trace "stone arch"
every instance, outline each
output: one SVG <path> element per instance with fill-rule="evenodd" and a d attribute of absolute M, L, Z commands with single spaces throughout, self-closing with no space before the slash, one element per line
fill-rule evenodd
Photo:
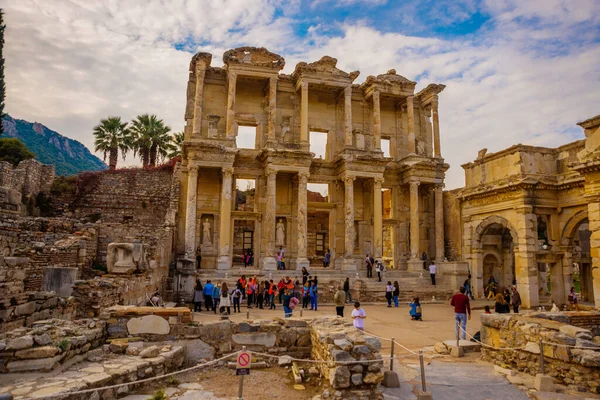
<path fill-rule="evenodd" d="M 560 244 L 563 246 L 571 246 L 571 241 L 577 230 L 580 224 L 588 218 L 588 214 L 587 210 L 581 210 L 574 215 L 567 223 L 563 229 L 561 236 L 561 240 Z"/>
<path fill-rule="evenodd" d="M 514 246 L 518 246 L 518 240 L 516 231 L 510 222 L 505 218 L 497 215 L 493 215 L 486 218 L 481 221 L 475 230 L 473 235 L 472 242 L 472 249 L 482 249 L 481 239 L 484 234 L 487 227 L 494 224 L 498 224 L 505 228 L 509 230 Z"/>

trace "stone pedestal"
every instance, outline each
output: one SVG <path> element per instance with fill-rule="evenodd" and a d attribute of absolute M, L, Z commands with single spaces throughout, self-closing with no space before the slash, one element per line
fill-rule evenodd
<path fill-rule="evenodd" d="M 536 374 L 534 381 L 534 386 L 537 391 L 542 392 L 554 392 L 555 390 L 553 379 L 552 377 L 544 374 Z"/>
<path fill-rule="evenodd" d="M 347 258 L 342 261 L 342 270 L 349 271 L 355 271 L 357 270 L 356 261 L 354 258 L 350 258 L 350 259 Z"/>
<path fill-rule="evenodd" d="M 423 269 L 423 261 L 419 259 L 410 259 L 412 260 L 408 260 L 407 265 L 408 263 L 408 271 L 411 272 L 428 272 Z"/>
<path fill-rule="evenodd" d="M 222 270 L 231 269 L 232 264 L 229 256 L 222 255 L 217 258 L 217 268 L 218 270 Z"/>
<path fill-rule="evenodd" d="M 275 258 L 273 257 L 266 257 L 262 260 L 262 264 L 263 270 L 277 270 L 277 262 Z"/>
<path fill-rule="evenodd" d="M 297 258 L 296 263 L 296 270 L 302 270 L 303 267 L 307 269 L 307 271 L 310 265 L 310 261 L 306 258 Z"/>
<path fill-rule="evenodd" d="M 385 371 L 384 374 L 384 378 L 382 382 L 382 385 L 388 388 L 396 388 L 400 387 L 400 383 L 398 375 L 395 371 Z"/>
<path fill-rule="evenodd" d="M 419 392 L 417 396 L 417 400 L 432 400 L 432 394 L 429 392 Z"/>
<path fill-rule="evenodd" d="M 450 283 L 452 290 L 457 291 L 462 286 L 467 278 L 468 274 L 468 268 L 469 266 L 467 262 L 452 262 L 444 261 L 436 264 L 438 268 L 437 270 L 437 274 L 447 276 Z"/>
<path fill-rule="evenodd" d="M 177 261 L 177 272 L 183 274 L 194 274 L 196 271 L 196 260 L 191 258 L 179 258 Z"/>

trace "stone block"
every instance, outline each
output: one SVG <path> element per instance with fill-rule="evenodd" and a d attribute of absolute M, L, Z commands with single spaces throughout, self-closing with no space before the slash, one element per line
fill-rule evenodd
<path fill-rule="evenodd" d="M 268 347 L 274 347 L 277 339 L 277 337 L 274 333 L 248 333 L 246 334 L 236 334 L 232 335 L 233 342 L 239 345 L 255 346 L 258 345 Z"/>
<path fill-rule="evenodd" d="M 356 361 L 347 351 L 339 350 L 334 350 L 330 353 L 333 360 L 343 362 Z"/>
<path fill-rule="evenodd" d="M 497 365 L 494 365 L 494 369 L 495 371 L 508 376 L 513 376 L 515 375 L 515 371 L 511 369 L 505 368 L 503 368 Z"/>
<path fill-rule="evenodd" d="M 432 394 L 429 392 L 419 392 L 417 395 L 417 400 L 432 400 Z"/>
<path fill-rule="evenodd" d="M 449 354 L 449 352 L 448 348 L 444 343 L 440 342 L 439 342 L 434 345 L 434 350 L 439 354 L 445 355 Z"/>
<path fill-rule="evenodd" d="M 360 386 L 363 382 L 362 375 L 361 373 L 351 374 L 351 384 L 354 386 Z"/>
<path fill-rule="evenodd" d="M 571 325 L 564 325 L 559 328 L 560 332 L 568 336 L 582 339 L 591 340 L 593 336 L 590 330 Z"/>
<path fill-rule="evenodd" d="M 536 354 L 540 354 L 540 349 L 539 344 L 532 342 L 528 342 L 523 350 L 530 353 Z"/>
<path fill-rule="evenodd" d="M 147 348 L 140 351 L 139 356 L 143 358 L 153 358 L 158 356 L 160 352 L 160 348 L 157 346 L 151 346 Z"/>
<path fill-rule="evenodd" d="M 32 301 L 24 304 L 19 305 L 15 307 L 15 314 L 18 316 L 28 315 L 33 314 L 36 310 L 35 311 L 36 306 L 36 302 Z"/>
<path fill-rule="evenodd" d="M 28 335 L 26 335 L 11 340 L 7 342 L 6 350 L 19 350 L 27 348 L 32 347 L 34 342 L 32 336 Z"/>
<path fill-rule="evenodd" d="M 20 350 L 15 353 L 15 357 L 19 359 L 30 359 L 49 358 L 53 357 L 59 352 L 59 348 L 52 346 L 41 346 L 43 347 L 38 347 Z"/>
<path fill-rule="evenodd" d="M 384 380 L 384 375 L 382 372 L 376 373 L 372 373 L 370 372 L 365 375 L 363 379 L 364 383 L 369 384 L 377 384 Z"/>
<path fill-rule="evenodd" d="M 288 366 L 292 364 L 292 359 L 290 356 L 284 355 L 278 359 L 278 366 L 282 367 L 283 366 Z"/>
<path fill-rule="evenodd" d="M 43 333 L 45 334 L 34 336 L 33 338 L 35 343 L 40 346 L 44 346 L 49 344 L 52 343 L 52 340 L 50 336 L 46 333 Z"/>
<path fill-rule="evenodd" d="M 238 326 L 238 332 L 243 333 L 254 332 L 258 332 L 260 328 L 260 325 L 256 324 L 252 324 L 244 322 L 240 322 Z"/>
<path fill-rule="evenodd" d="M 35 359 L 21 360 L 9 362 L 7 365 L 8 372 L 42 371 L 49 371 L 56 367 L 62 357 L 60 354 L 56 356 L 51 358 Z"/>
<path fill-rule="evenodd" d="M 351 342 L 349 340 L 345 339 L 337 339 L 335 340 L 334 341 L 334 345 L 338 347 L 342 350 L 347 351 L 351 350 L 353 346 Z"/>
<path fill-rule="evenodd" d="M 329 370 L 329 376 L 330 384 L 333 388 L 337 389 L 342 388 L 346 388 L 350 387 L 350 378 L 351 376 L 349 368 L 345 366 L 339 366 Z"/>
<path fill-rule="evenodd" d="M 396 388 L 400 387 L 400 383 L 398 375 L 395 371 L 385 371 L 384 373 L 384 377 L 382 383 L 382 385 L 388 388 Z"/>
<path fill-rule="evenodd" d="M 378 352 L 381 350 L 382 344 L 381 346 L 381 342 L 378 338 L 372 337 L 367 337 L 366 336 L 365 341 L 367 345 L 372 352 Z"/>
<path fill-rule="evenodd" d="M 541 374 L 536 374 L 534 382 L 534 386 L 537 391 L 544 392 L 553 392 L 555 391 L 555 387 L 553 382 L 553 378 L 547 375 Z"/>
<path fill-rule="evenodd" d="M 170 330 L 170 326 L 167 320 L 161 317 L 154 315 L 148 315 L 137 318 L 130 319 L 127 323 L 127 330 L 130 335 L 147 334 L 165 335 L 169 334 Z"/>
<path fill-rule="evenodd" d="M 511 319 L 511 315 L 507 314 L 482 314 L 480 317 L 482 325 L 491 327 L 499 329 L 504 329 L 508 328 Z"/>
<path fill-rule="evenodd" d="M 209 361 L 214 359 L 215 353 L 215 349 L 200 339 L 185 341 L 184 346 L 187 359 L 190 364 L 196 364 L 202 361 Z M 231 350 L 224 352 L 227 353 Z M 229 344 L 231 342 L 226 342 Z"/>

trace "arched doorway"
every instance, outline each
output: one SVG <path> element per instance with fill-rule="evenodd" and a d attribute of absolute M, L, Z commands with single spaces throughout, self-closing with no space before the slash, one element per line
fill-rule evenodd
<path fill-rule="evenodd" d="M 589 229 L 589 223 L 587 218 L 580 222 L 571 238 L 570 248 L 572 249 L 573 275 L 573 285 L 583 301 L 594 302 L 594 295 L 592 271 L 592 262 L 590 252 L 590 239 L 591 233 Z"/>
<path fill-rule="evenodd" d="M 484 288 L 488 283 L 492 275 L 497 281 L 502 274 L 502 270 L 501 265 L 497 256 L 493 254 L 489 253 L 483 257 L 483 276 Z"/>

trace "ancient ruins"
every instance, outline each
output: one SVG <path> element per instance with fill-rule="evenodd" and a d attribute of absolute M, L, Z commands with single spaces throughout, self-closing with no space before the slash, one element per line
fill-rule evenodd
<path fill-rule="evenodd" d="M 435 83 L 415 92 L 416 83 L 391 70 L 355 84 L 359 71 L 343 72 L 332 57 L 297 64 L 290 76 L 281 72 L 286 60 L 264 48 L 242 47 L 224 52 L 222 66 L 214 66 L 211 53 L 197 53 L 190 62 L 182 156 L 158 167 L 121 169 L 55 178 L 54 168 L 29 159 L 16 167 L 0 161 L 0 376 L 29 372 L 64 371 L 71 379 L 45 378 L 36 383 L 0 381 L 0 393 L 11 392 L 16 400 L 65 393 L 68 399 L 116 398 L 144 387 L 134 382 L 239 351 L 243 347 L 275 357 L 284 355 L 324 361 L 310 374 L 339 398 L 380 398 L 385 366 L 380 340 L 354 330 L 350 322 L 333 316 L 267 320 L 247 315 L 244 321 L 198 322 L 190 310 L 196 279 L 225 282 L 233 289 L 240 274 L 278 281 L 286 275 L 300 280 L 302 267 L 319 276 L 320 303 L 331 304 L 338 284 L 350 277 L 352 298 L 365 304 L 384 300 L 384 285 L 366 277 L 365 255 L 371 255 L 386 266 L 385 279 L 400 281 L 400 300 L 446 301 L 471 274 L 474 296 L 483 299 L 485 285 L 493 275 L 502 289 L 517 285 L 525 309 L 566 305 L 570 287 L 578 288 L 582 313 L 539 313 L 531 316 L 484 316 L 481 321 L 482 343 L 494 347 L 522 346 L 521 353 L 482 349 L 483 359 L 534 374 L 535 339 L 553 340 L 548 362 L 556 381 L 566 385 L 598 377 L 598 352 L 592 349 L 556 350 L 564 345 L 598 345 L 600 292 L 600 115 L 580 123 L 586 138 L 554 149 L 519 144 L 493 154 L 481 149 L 475 160 L 464 165 L 466 187 L 444 192 L 446 165 L 441 155 L 438 104 L 445 85 Z M 423 266 L 437 264 L 437 285 L 433 286 Z M 582 391 L 598 392 L 597 384 L 578 385 Z M 276 256 L 283 253 L 286 270 L 278 270 Z M 258 361 L 269 366 L 278 362 L 265 356 Z M 129 382 L 119 390 L 97 388 Z M 252 253 L 252 263 L 246 267 L 243 256 Z M 325 269 L 323 261 L 327 253 L 331 263 Z M 562 363 L 573 366 L 567 373 Z"/>

